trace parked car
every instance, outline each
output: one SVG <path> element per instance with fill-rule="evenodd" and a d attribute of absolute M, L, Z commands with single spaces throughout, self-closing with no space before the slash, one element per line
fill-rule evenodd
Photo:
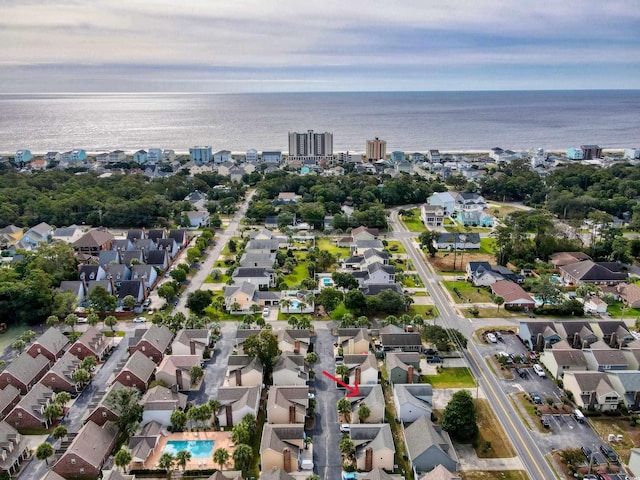
<path fill-rule="evenodd" d="M 534 392 L 530 392 L 530 396 L 532 401 L 536 404 L 542 404 L 542 399 L 538 393 Z"/>
<path fill-rule="evenodd" d="M 340 432 L 343 433 L 350 433 L 350 424 L 341 424 L 340 427 Z"/>
<path fill-rule="evenodd" d="M 604 444 L 600 446 L 600 448 L 601 452 L 612 462 L 616 462 L 618 461 L 618 457 L 614 450 L 609 446 Z"/>
<path fill-rule="evenodd" d="M 592 454 L 592 450 L 588 447 L 584 446 L 581 447 L 582 452 L 588 460 L 590 459 Z"/>
<path fill-rule="evenodd" d="M 542 367 L 538 364 L 537 363 L 533 365 L 533 369 L 538 376 L 544 378 L 546 377 L 546 373 Z"/>
<path fill-rule="evenodd" d="M 270 313 L 270 311 L 269 307 L 264 307 L 262 314 L 263 317 L 268 317 Z"/>
<path fill-rule="evenodd" d="M 443 363 L 443 358 L 439 356 L 436 355 L 429 357 L 427 360 L 428 363 Z"/>
<path fill-rule="evenodd" d="M 492 333 L 487 333 L 486 336 L 487 341 L 488 341 L 491 343 L 497 343 L 498 341 L 496 336 Z"/>
<path fill-rule="evenodd" d="M 542 416 L 544 417 L 541 417 L 541 422 L 544 428 L 550 428 L 551 426 L 551 425 L 547 417 L 546 416 Z"/>
<path fill-rule="evenodd" d="M 133 319 L 133 323 L 145 323 L 147 321 L 146 317 L 136 317 Z"/>

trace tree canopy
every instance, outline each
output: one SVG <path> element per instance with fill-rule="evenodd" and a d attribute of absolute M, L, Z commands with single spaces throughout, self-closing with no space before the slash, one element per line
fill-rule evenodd
<path fill-rule="evenodd" d="M 475 403 L 470 391 L 466 390 L 458 390 L 452 397 L 445 409 L 441 422 L 442 428 L 450 434 L 452 438 L 462 442 L 472 440 L 477 436 L 478 432 L 477 417 Z"/>

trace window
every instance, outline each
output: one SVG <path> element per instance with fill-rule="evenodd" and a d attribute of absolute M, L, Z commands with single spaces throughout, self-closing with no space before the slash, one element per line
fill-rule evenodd
<path fill-rule="evenodd" d="M 55 382 L 56 380 L 56 379 L 53 375 L 51 378 L 51 382 Z"/>
<path fill-rule="evenodd" d="M 81 353 L 80 352 L 82 351 L 81 347 L 77 347 L 77 352 Z"/>
<path fill-rule="evenodd" d="M 144 347 L 143 345 L 141 348 L 141 352 L 142 350 L 144 352 L 146 349 L 145 345 Z"/>
<path fill-rule="evenodd" d="M 106 412 L 102 412 L 102 417 L 106 418 L 107 417 L 107 413 Z"/>
<path fill-rule="evenodd" d="M 129 380 L 131 380 L 131 376 L 130 375 L 126 375 L 126 379 Z"/>
<path fill-rule="evenodd" d="M 37 353 L 41 353 L 41 348 L 38 347 L 37 349 Z"/>
<path fill-rule="evenodd" d="M 18 412 L 18 418 L 22 418 L 23 416 L 22 412 Z"/>
<path fill-rule="evenodd" d="M 86 471 L 85 470 L 84 468 L 80 468 L 79 471 L 80 474 L 82 474 Z"/>
<path fill-rule="evenodd" d="M 75 458 L 71 458 L 70 463 L 74 465 L 76 464 L 76 460 Z"/>

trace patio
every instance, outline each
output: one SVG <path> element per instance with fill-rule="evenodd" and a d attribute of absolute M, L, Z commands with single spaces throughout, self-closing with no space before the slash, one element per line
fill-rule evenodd
<path fill-rule="evenodd" d="M 233 468 L 233 460 L 231 459 L 234 449 L 234 445 L 230 439 L 231 432 L 204 431 L 198 432 L 186 432 L 170 433 L 169 435 L 160 437 L 157 448 L 149 456 L 144 464 L 144 469 L 158 469 L 156 465 L 165 448 L 168 441 L 211 440 L 215 441 L 212 453 L 208 458 L 192 458 L 187 464 L 185 469 L 189 470 L 220 468 L 218 464 L 214 463 L 213 458 L 213 452 L 219 448 L 224 448 L 230 453 L 230 459 L 225 466 L 225 470 Z"/>

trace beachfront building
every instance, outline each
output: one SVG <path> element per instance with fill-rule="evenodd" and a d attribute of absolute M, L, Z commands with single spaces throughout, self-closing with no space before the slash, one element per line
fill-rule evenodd
<path fill-rule="evenodd" d="M 146 164 L 148 160 L 148 152 L 142 149 L 137 151 L 133 154 L 133 159 L 135 163 L 140 165 L 142 164 Z"/>
<path fill-rule="evenodd" d="M 567 151 L 567 157 L 572 160 L 582 160 L 583 158 L 583 152 L 581 148 L 574 147 L 570 147 Z"/>
<path fill-rule="evenodd" d="M 256 149 L 248 149 L 246 153 L 246 162 L 249 163 L 254 163 L 258 161 L 258 153 Z"/>
<path fill-rule="evenodd" d="M 147 151 L 147 160 L 146 158 L 147 163 L 151 164 L 155 164 L 161 161 L 163 153 L 162 149 L 158 148 L 149 148 Z"/>
<path fill-rule="evenodd" d="M 190 160 L 198 165 L 206 164 L 211 163 L 212 159 L 212 146 L 197 146 L 189 149 L 190 156 Z"/>
<path fill-rule="evenodd" d="M 391 159 L 394 164 L 397 164 L 405 161 L 405 153 L 402 151 L 393 151 L 391 155 Z"/>
<path fill-rule="evenodd" d="M 381 140 L 377 137 L 373 140 L 367 140 L 366 145 L 366 160 L 370 162 L 380 160 L 386 157 L 386 140 Z"/>
<path fill-rule="evenodd" d="M 630 149 L 625 149 L 624 152 L 623 158 L 626 159 L 636 160 L 640 159 L 640 148 L 628 148 Z"/>
<path fill-rule="evenodd" d="M 597 145 L 581 145 L 580 149 L 581 149 L 583 155 L 582 156 L 584 160 L 588 160 L 601 158 L 602 154 L 602 148 Z"/>
<path fill-rule="evenodd" d="M 280 151 L 263 151 L 261 156 L 262 162 L 269 164 L 273 164 L 277 165 L 281 163 L 282 159 L 282 152 Z"/>
<path fill-rule="evenodd" d="M 14 158 L 14 164 L 20 166 L 21 166 L 32 161 L 32 155 L 30 151 L 31 150 L 18 150 L 15 155 Z"/>
<path fill-rule="evenodd" d="M 333 134 L 329 132 L 320 133 L 316 133 L 312 130 L 309 130 L 305 133 L 289 132 L 289 156 L 300 157 L 324 157 L 333 155 Z"/>
<path fill-rule="evenodd" d="M 216 152 L 213 156 L 214 165 L 215 164 L 219 164 L 217 165 L 227 162 L 232 162 L 232 155 L 230 151 L 228 150 L 223 150 Z"/>

